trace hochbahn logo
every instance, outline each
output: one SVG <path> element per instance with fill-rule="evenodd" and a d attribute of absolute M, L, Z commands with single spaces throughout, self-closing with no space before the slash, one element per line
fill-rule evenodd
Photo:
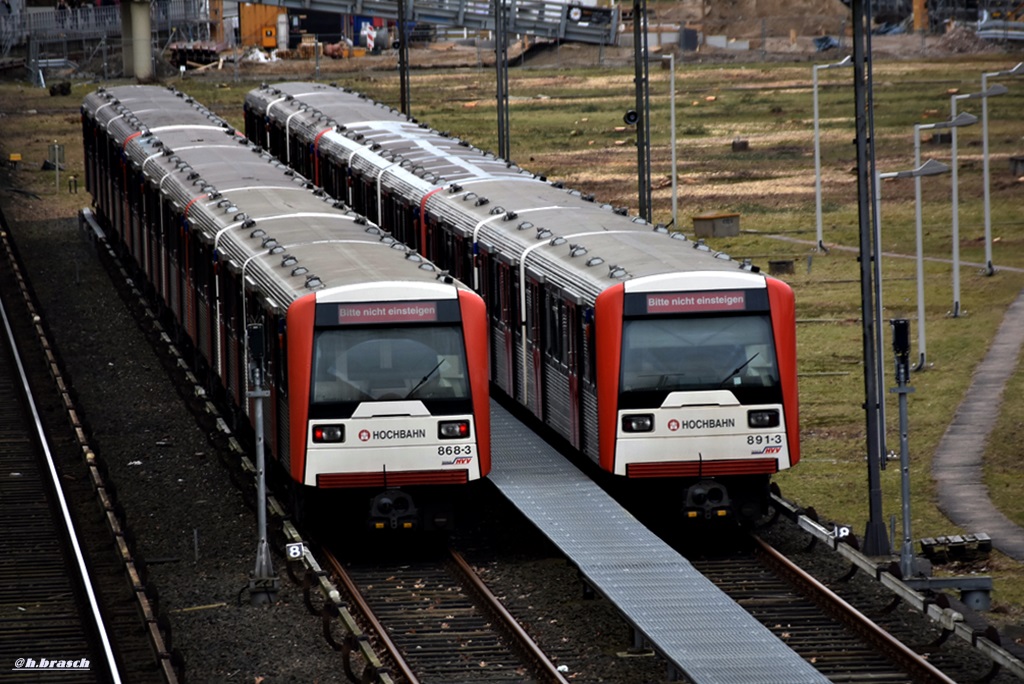
<path fill-rule="evenodd" d="M 417 439 L 422 439 L 427 437 L 427 431 L 424 429 L 397 429 L 368 431 L 370 430 L 360 430 L 359 437 L 360 441 L 379 440 L 394 440 Z"/>
<path fill-rule="evenodd" d="M 714 418 L 708 419 L 694 419 L 679 421 L 673 418 L 669 421 L 667 426 L 670 431 L 678 431 L 679 429 L 692 430 L 730 428 L 735 427 L 735 419 L 729 418 L 720 419 Z"/>
<path fill-rule="evenodd" d="M 88 671 L 90 668 L 90 662 L 88 658 L 71 659 L 52 659 L 41 657 L 38 661 L 33 658 L 17 658 L 14 663 L 14 667 L 11 671 L 24 670 L 49 671 Z"/>

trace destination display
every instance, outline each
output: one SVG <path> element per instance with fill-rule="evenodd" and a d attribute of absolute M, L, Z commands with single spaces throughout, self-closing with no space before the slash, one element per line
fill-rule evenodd
<path fill-rule="evenodd" d="M 712 312 L 729 312 L 764 311 L 769 309 L 766 290 L 714 290 L 710 291 L 630 293 L 625 296 L 624 313 L 628 316 L 683 314 L 694 314 Z"/>
<path fill-rule="evenodd" d="M 322 304 L 317 305 L 316 321 L 318 326 L 394 324 L 450 322 L 459 320 L 459 308 L 456 300 L 434 301 L 361 302 Z"/>

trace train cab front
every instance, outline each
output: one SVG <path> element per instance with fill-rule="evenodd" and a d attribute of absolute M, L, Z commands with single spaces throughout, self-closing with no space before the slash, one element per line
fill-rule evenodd
<path fill-rule="evenodd" d="M 790 436 L 787 430 L 787 406 L 772 320 L 764 290 L 737 290 L 721 292 L 693 292 L 677 294 L 640 294 L 627 298 L 622 334 L 614 460 L 615 473 L 634 481 L 657 480 L 672 483 L 673 490 L 667 494 L 686 520 L 705 521 L 723 519 L 746 521 L 758 518 L 766 507 L 770 475 L 790 466 Z"/>
<path fill-rule="evenodd" d="M 487 412 L 481 418 L 476 393 L 480 393 L 486 408 L 487 395 L 474 385 L 473 374 L 480 370 L 468 350 L 457 298 L 416 301 L 341 303 L 318 302 L 311 346 L 308 416 L 305 425 L 304 484 L 361 503 L 369 528 L 379 530 L 445 529 L 454 518 L 450 503 L 464 485 L 487 474 L 489 467 Z"/>

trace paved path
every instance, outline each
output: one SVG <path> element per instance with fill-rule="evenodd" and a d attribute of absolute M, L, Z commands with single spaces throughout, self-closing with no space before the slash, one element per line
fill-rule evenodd
<path fill-rule="evenodd" d="M 992 504 L 984 479 L 983 460 L 986 445 L 997 420 L 1007 379 L 1017 366 L 1024 340 L 1024 290 L 1008 309 L 990 349 L 976 370 L 967 393 L 939 444 L 932 465 L 932 475 L 936 482 L 939 509 L 952 521 L 970 533 L 982 532 L 991 536 L 994 547 L 1016 561 L 1024 561 L 1024 529 L 1010 520 Z M 812 241 L 771 234 L 770 237 L 794 243 L 816 245 Z M 825 245 L 829 250 L 858 252 L 860 248 L 840 245 Z M 996 266 L 996 271 L 1024 272 L 1021 268 Z M 912 255 L 883 252 L 885 257 L 916 258 Z M 961 261 L 961 267 L 985 268 L 982 264 Z M 949 259 L 928 257 L 928 261 L 952 263 Z"/>
<path fill-rule="evenodd" d="M 1009 308 L 988 352 L 975 372 L 970 387 L 939 444 L 932 465 L 932 475 L 936 481 L 939 507 L 953 522 L 972 533 L 983 532 L 989 534 L 995 547 L 1015 560 L 1024 561 L 1024 529 L 1011 521 L 992 504 L 983 480 L 983 458 L 986 444 L 999 414 L 999 408 L 1007 379 L 1016 367 L 1024 339 L 1024 291 Z"/>

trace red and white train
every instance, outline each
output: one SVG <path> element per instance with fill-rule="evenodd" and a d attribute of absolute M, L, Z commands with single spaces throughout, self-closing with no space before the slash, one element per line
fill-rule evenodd
<path fill-rule="evenodd" d="M 370 501 L 368 517 L 373 527 L 435 527 L 451 520 L 447 502 L 467 483 L 485 477 L 490 469 L 487 320 L 481 297 L 365 219 L 330 198 L 183 93 L 163 87 L 125 86 L 98 90 L 85 98 L 82 109 L 87 185 L 100 218 L 115 235 L 121 251 L 143 272 L 155 299 L 172 316 L 195 352 L 198 367 L 233 404 L 239 417 L 254 427 L 253 380 L 248 360 L 262 351 L 267 389 L 266 445 L 296 484 L 297 500 L 310 490 L 346 489 L 344 500 Z M 263 325 L 262 349 L 249 349 L 261 339 L 246 333 L 255 324 Z"/>
<path fill-rule="evenodd" d="M 692 240 L 534 175 L 452 137 L 430 129 L 358 93 L 325 84 L 287 83 L 262 86 L 246 95 L 246 133 L 284 161 L 468 284 L 484 298 L 490 320 L 491 382 L 618 481 L 625 480 L 630 491 L 691 518 L 756 518 L 766 507 L 770 476 L 799 461 L 795 315 L 793 291 L 787 284 Z"/>

